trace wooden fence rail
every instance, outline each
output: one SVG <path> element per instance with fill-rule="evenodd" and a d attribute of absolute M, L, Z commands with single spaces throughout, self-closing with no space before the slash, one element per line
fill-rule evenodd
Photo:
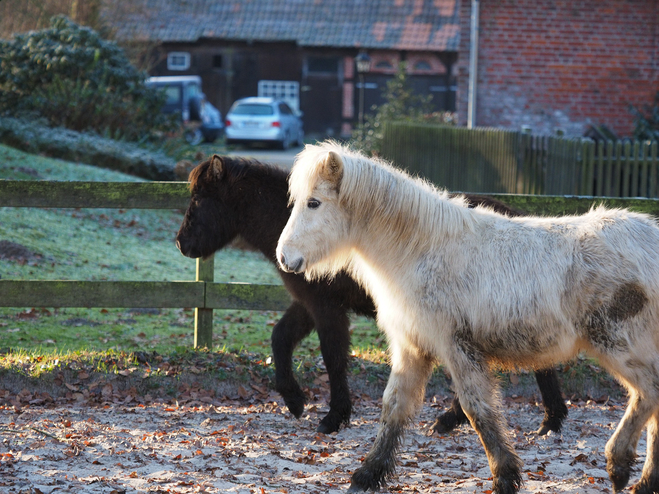
<path fill-rule="evenodd" d="M 214 261 L 212 257 L 205 261 L 197 259 L 196 281 L 161 282 L 157 281 L 84 281 L 0 280 L 0 307 L 145 307 L 162 308 L 195 307 L 194 347 L 212 347 L 213 309 L 285 310 L 290 303 L 290 297 L 283 286 L 236 283 L 217 283 L 213 281 Z M 189 201 L 189 191 L 185 182 L 65 182 L 0 180 L 0 207 L 185 209 Z M 494 197 L 513 207 L 534 214 L 560 215 L 585 213 L 594 203 L 602 203 L 612 207 L 622 207 L 659 216 L 659 201 L 650 199 L 601 198 L 569 196 L 546 196 L 511 194 L 490 194 Z M 172 243 L 172 255 L 178 255 Z"/>
<path fill-rule="evenodd" d="M 508 130 L 488 128 L 469 129 L 465 128 L 403 122 L 390 122 L 385 125 L 382 146 L 383 156 L 413 173 L 417 173 L 450 190 L 460 190 L 465 192 L 600 196 L 605 197 L 659 197 L 659 159 L 657 142 L 607 141 L 595 142 L 589 139 L 534 135 Z"/>
<path fill-rule="evenodd" d="M 205 260 L 197 259 L 196 281 L 159 282 L 149 281 L 82 281 L 0 280 L 0 306 L 7 307 L 134 307 L 167 308 L 195 307 L 194 347 L 212 347 L 213 309 L 285 310 L 290 304 L 290 296 L 283 286 L 273 285 L 257 285 L 241 283 L 214 283 L 214 257 Z M 189 202 L 189 191 L 187 182 L 72 182 L 0 180 L 0 207 L 73 208 L 91 208 L 186 209 Z M 173 255 L 176 249 L 172 243 Z"/>

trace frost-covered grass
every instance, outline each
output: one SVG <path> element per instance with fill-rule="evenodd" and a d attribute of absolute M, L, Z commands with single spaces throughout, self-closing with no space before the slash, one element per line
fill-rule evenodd
<path fill-rule="evenodd" d="M 64 209 L 0 208 L 0 239 L 17 243 L 42 257 L 25 263 L 0 259 L 0 274 L 3 279 L 70 279 L 93 280 L 193 280 L 195 275 L 195 261 L 182 256 L 173 243 L 182 218 L 180 211 L 120 209 Z M 0 178 L 21 179 L 103 181 L 141 181 L 135 177 L 104 169 L 31 155 L 0 145 Z M 254 283 L 281 284 L 275 268 L 258 253 L 228 248 L 216 254 L 216 281 L 236 281 Z"/>
<path fill-rule="evenodd" d="M 182 219 L 181 211 L 156 210 L 0 208 L 0 239 L 18 244 L 35 255 L 24 261 L 0 259 L 0 278 L 7 279 L 126 280 L 153 281 L 194 280 L 196 261 L 181 256 L 173 241 Z M 142 310 L 99 308 L 87 309 L 24 308 L 0 308 L 0 347 L 51 352 L 112 349 L 125 351 L 152 350 L 165 353 L 175 347 L 192 347 L 193 311 L 183 309 Z M 141 181 L 135 177 L 100 168 L 32 155 L 0 145 L 0 179 L 41 180 Z M 281 314 L 265 311 L 214 311 L 214 347 L 270 354 L 270 330 Z M 222 282 L 244 282 L 264 284 L 282 284 L 275 268 L 258 253 L 227 247 L 215 255 L 215 280 Z M 372 322 L 363 318 L 355 318 L 352 341 L 363 351 L 369 348 L 382 349 L 385 343 Z M 303 342 L 298 353 L 302 355 L 319 355 L 319 343 L 315 334 Z"/>

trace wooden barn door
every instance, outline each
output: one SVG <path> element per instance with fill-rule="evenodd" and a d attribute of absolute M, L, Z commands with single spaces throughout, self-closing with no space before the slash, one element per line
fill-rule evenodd
<path fill-rule="evenodd" d="M 342 58 L 333 57 L 310 56 L 306 58 L 303 73 L 303 82 L 300 93 L 301 110 L 305 113 L 303 119 L 306 134 L 319 134 L 323 137 L 339 137 L 342 120 L 341 112 L 342 106 L 342 88 L 340 83 L 341 77 L 340 71 Z"/>

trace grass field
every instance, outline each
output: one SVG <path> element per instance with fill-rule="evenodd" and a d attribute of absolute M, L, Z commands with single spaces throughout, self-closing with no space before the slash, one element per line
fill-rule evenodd
<path fill-rule="evenodd" d="M 0 263 L 0 276 L 4 279 L 148 280 L 152 281 L 193 280 L 195 275 L 195 261 L 181 256 L 173 242 L 182 218 L 181 211 L 140 210 L 0 208 Z M 61 309 L 29 308 L 0 308 L 0 347 L 29 351 L 69 351 L 113 349 L 126 351 L 143 350 L 166 352 L 177 347 L 191 347 L 192 341 L 193 310 L 185 309 Z M 36 180 L 137 181 L 141 179 L 112 171 L 28 154 L 0 145 L 0 178 Z M 214 343 L 220 348 L 269 354 L 271 328 L 281 315 L 275 312 L 257 311 L 215 311 Z M 281 284 L 276 268 L 258 253 L 227 247 L 215 255 L 215 281 Z M 381 346 L 383 341 L 372 322 L 356 320 L 354 339 L 359 347 Z M 303 343 L 302 352 L 317 352 L 318 340 L 314 337 Z M 19 254 L 7 259 L 7 242 L 11 242 L 15 253 L 20 245 Z"/>

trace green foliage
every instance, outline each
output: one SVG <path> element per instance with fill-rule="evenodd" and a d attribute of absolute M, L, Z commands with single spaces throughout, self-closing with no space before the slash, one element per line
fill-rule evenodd
<path fill-rule="evenodd" d="M 632 106 L 630 110 L 634 116 L 634 125 L 633 138 L 640 141 L 649 140 L 655 141 L 659 140 L 659 92 L 657 92 L 654 101 L 654 105 L 645 105 L 642 110 Z"/>
<path fill-rule="evenodd" d="M 99 133 L 131 140 L 145 139 L 154 131 L 171 129 L 172 121 L 161 113 L 164 96 L 145 85 L 145 75 L 132 66 L 122 50 L 114 43 L 102 39 L 96 31 L 76 24 L 62 15 L 52 18 L 50 28 L 19 35 L 9 41 L 0 41 L 0 113 L 14 114 L 25 112 L 45 117 L 51 124 L 75 130 L 93 130 Z"/>
<path fill-rule="evenodd" d="M 364 115 L 364 125 L 358 125 L 352 135 L 355 146 L 368 153 L 378 155 L 381 151 L 381 147 L 385 122 L 394 121 L 401 121 L 429 123 L 454 124 L 454 115 L 450 112 L 433 112 L 431 108 L 432 95 L 421 95 L 415 94 L 408 81 L 406 71 L 406 64 L 403 62 L 399 64 L 397 72 L 393 79 L 389 80 L 383 93 L 384 103 L 379 106 L 374 105 L 371 109 L 372 113 Z"/>
<path fill-rule="evenodd" d="M 40 154 L 76 162 L 80 162 L 96 166 L 120 171 L 151 180 L 178 180 L 174 172 L 175 160 L 165 153 L 177 150 L 152 150 L 141 147 L 134 143 L 118 141 L 87 132 L 82 133 L 62 128 L 50 128 L 44 118 L 32 120 L 0 117 L 0 143 L 35 154 Z"/>

